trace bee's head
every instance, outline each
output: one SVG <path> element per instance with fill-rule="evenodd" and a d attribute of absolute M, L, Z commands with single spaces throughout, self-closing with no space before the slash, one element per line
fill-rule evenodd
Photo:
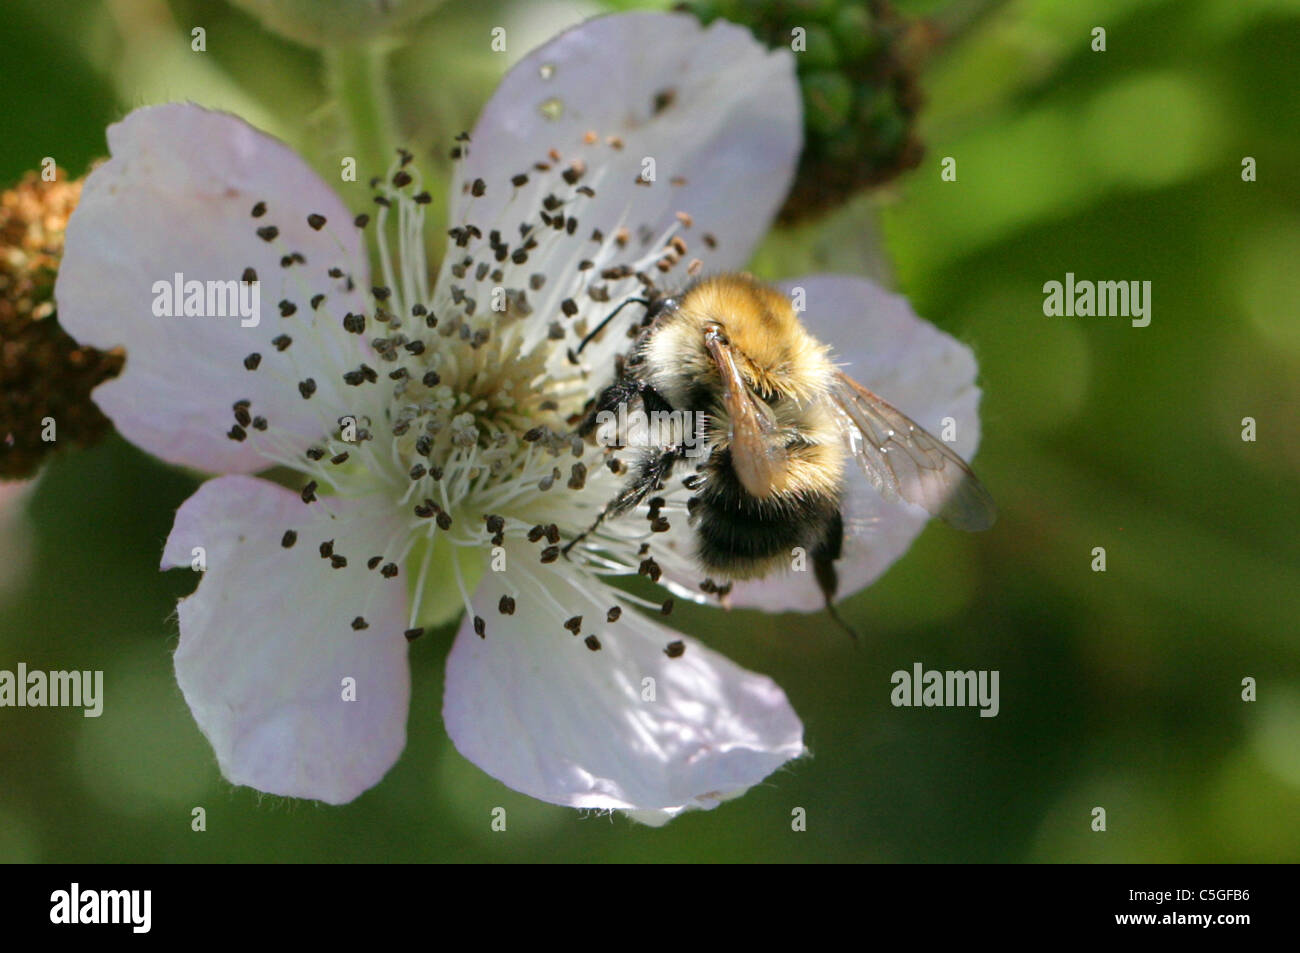
<path fill-rule="evenodd" d="M 805 399 L 821 391 L 825 358 L 823 349 L 804 329 L 788 297 L 780 289 L 761 283 L 746 273 L 707 277 L 691 286 L 680 298 L 680 311 L 698 316 L 702 332 L 713 334 L 716 341 L 728 348 L 747 386 L 770 404 L 785 398 Z"/>

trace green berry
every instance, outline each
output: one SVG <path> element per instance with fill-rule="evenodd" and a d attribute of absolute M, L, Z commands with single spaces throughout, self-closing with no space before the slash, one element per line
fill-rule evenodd
<path fill-rule="evenodd" d="M 835 69 L 839 64 L 838 51 L 830 31 L 821 26 L 813 25 L 806 28 L 806 33 L 804 37 L 804 50 L 795 52 L 798 69 L 801 74 L 821 69 Z"/>
<path fill-rule="evenodd" d="M 880 50 L 882 43 L 878 35 L 871 15 L 865 7 L 850 4 L 842 7 L 838 10 L 832 22 L 832 32 L 838 49 L 846 60 L 857 60 L 876 55 Z"/>
<path fill-rule="evenodd" d="M 841 129 L 849 119 L 854 98 L 853 87 L 849 80 L 839 73 L 822 70 L 802 75 L 801 82 L 805 107 L 805 122 L 809 130 L 824 135 Z"/>

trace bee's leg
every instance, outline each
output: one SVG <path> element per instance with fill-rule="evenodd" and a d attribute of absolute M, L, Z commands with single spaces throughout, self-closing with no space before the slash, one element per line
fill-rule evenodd
<path fill-rule="evenodd" d="M 836 610 L 833 602 L 838 586 L 838 574 L 834 563 L 842 557 L 844 529 L 841 514 L 837 511 L 827 527 L 826 533 L 814 549 L 812 553 L 814 576 L 825 600 L 826 609 L 831 618 L 857 642 L 858 636 L 854 629 L 846 623 Z"/>
<path fill-rule="evenodd" d="M 642 461 L 634 478 L 601 512 L 592 525 L 565 545 L 561 553 L 566 556 L 575 545 L 596 530 L 608 516 L 618 516 L 637 506 L 668 479 L 676 462 L 684 455 L 683 447 L 674 447 Z M 639 398 L 647 412 L 671 412 L 673 408 L 665 398 L 646 382 L 629 376 L 618 379 L 600 395 L 595 406 L 579 429 L 578 434 L 585 437 L 598 426 L 598 415 L 602 412 L 612 412 L 621 404 L 633 398 Z"/>
<path fill-rule="evenodd" d="M 577 435 L 584 438 L 590 435 L 599 424 L 599 414 L 613 412 L 620 405 L 640 395 L 639 383 L 631 377 L 624 377 L 617 380 L 602 392 L 593 407 L 577 430 Z"/>
<path fill-rule="evenodd" d="M 581 533 L 568 542 L 561 550 L 562 555 L 567 559 L 570 551 L 573 547 L 597 529 L 604 520 L 609 510 L 609 506 L 606 506 L 601 512 L 593 524 Z"/>
<path fill-rule="evenodd" d="M 673 409 L 672 405 L 655 389 L 649 383 L 638 379 L 634 384 L 636 391 L 642 399 L 643 406 L 647 412 L 664 412 L 671 413 Z"/>
<path fill-rule="evenodd" d="M 658 391 L 645 381 L 637 381 L 636 388 L 644 409 L 648 415 L 661 414 L 671 415 L 675 412 L 671 403 Z M 661 481 L 666 480 L 671 473 L 672 466 L 665 462 L 665 458 L 671 457 L 673 462 L 686 457 L 689 445 L 683 433 L 683 440 L 677 443 L 663 445 L 664 455 L 657 459 L 653 465 L 661 468 L 666 467 L 660 476 Z M 693 423 L 696 416 L 687 410 L 685 418 Z M 698 437 L 693 432 L 691 437 Z"/>
<path fill-rule="evenodd" d="M 567 557 L 572 547 L 596 530 L 607 517 L 620 515 L 636 506 L 661 485 L 669 476 L 678 456 L 676 451 L 661 454 L 641 464 L 637 476 L 615 499 L 605 506 L 592 525 L 565 545 L 561 552 Z"/>
<path fill-rule="evenodd" d="M 635 478 L 606 508 L 611 515 L 619 515 L 637 506 L 660 487 L 670 476 L 673 468 L 680 456 L 679 450 L 673 449 L 654 456 L 647 456 L 642 462 Z"/>

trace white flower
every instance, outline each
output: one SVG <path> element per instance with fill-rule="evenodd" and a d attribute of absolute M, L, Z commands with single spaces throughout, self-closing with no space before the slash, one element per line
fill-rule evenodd
<path fill-rule="evenodd" d="M 790 54 L 763 50 L 745 30 L 722 22 L 704 30 L 691 16 L 637 13 L 595 19 L 536 50 L 507 75 L 476 125 L 453 185 L 451 240 L 435 285 L 428 287 L 420 185 L 395 164 L 374 215 L 383 253 L 372 277 L 354 217 L 297 156 L 236 118 L 181 104 L 138 110 L 108 131 L 113 158 L 91 176 L 69 230 L 57 294 L 61 322 L 84 343 L 126 346 L 126 371 L 94 394 L 124 436 L 167 461 L 218 473 L 179 509 L 162 566 L 191 566 L 195 546 L 206 550 L 206 576 L 179 608 L 178 681 L 228 780 L 278 794 L 345 803 L 376 783 L 403 750 L 409 693 L 407 640 L 466 609 L 448 661 L 443 719 L 458 750 L 497 779 L 536 798 L 573 807 L 626 810 L 651 823 L 734 796 L 804 752 L 801 724 L 780 688 L 665 626 L 659 606 L 610 586 L 604 578 L 643 572 L 686 599 L 706 600 L 686 546 L 683 490 L 665 492 L 672 531 L 651 535 L 643 512 L 612 521 L 564 559 L 558 545 L 588 528 L 622 484 L 599 450 L 571 438 L 573 417 L 605 382 L 627 338 L 609 332 L 572 364 L 567 351 L 618 302 L 641 289 L 637 271 L 679 289 L 691 258 L 711 272 L 741 267 L 784 196 L 799 152 L 800 107 Z M 809 324 L 856 376 L 930 428 L 948 414 L 968 422 L 956 449 L 969 456 L 977 443 L 975 366 L 969 350 L 913 315 L 904 300 L 857 278 L 804 277 Z M 885 503 L 855 470 L 846 502 L 849 525 L 871 529 L 848 540 L 840 572 L 846 594 L 870 582 L 907 548 L 927 518 L 917 507 Z M 152 286 L 161 278 L 232 279 L 255 269 L 265 312 L 257 328 L 233 318 L 154 317 Z M 808 573 L 734 587 L 731 604 L 777 610 L 822 608 Z M 303 473 L 301 494 L 249 475 L 277 464 Z M 658 173 L 652 185 L 634 184 L 650 156 Z M 689 244 L 676 252 L 658 269 L 672 238 Z M 357 421 L 359 443 L 346 440 L 347 417 Z M 494 288 L 508 310 L 491 310 Z"/>

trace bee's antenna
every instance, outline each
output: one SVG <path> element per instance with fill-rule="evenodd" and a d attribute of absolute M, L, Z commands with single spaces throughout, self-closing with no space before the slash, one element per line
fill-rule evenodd
<path fill-rule="evenodd" d="M 571 354 L 571 359 L 576 359 L 588 343 L 596 337 L 617 315 L 625 306 L 631 303 L 639 303 L 649 308 L 652 302 L 648 299 L 640 297 L 629 297 L 622 302 L 592 330 L 584 337 L 577 348 Z"/>

